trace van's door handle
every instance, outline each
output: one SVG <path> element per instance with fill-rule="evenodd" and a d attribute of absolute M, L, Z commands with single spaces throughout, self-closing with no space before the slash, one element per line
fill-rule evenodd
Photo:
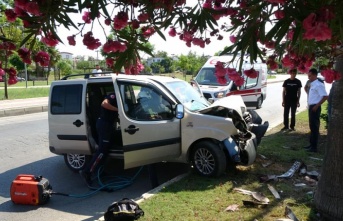
<path fill-rule="evenodd" d="M 125 128 L 124 131 L 130 134 L 133 134 L 137 131 L 139 131 L 139 128 L 134 125 L 129 125 L 128 128 Z"/>
<path fill-rule="evenodd" d="M 77 127 L 79 127 L 83 125 L 84 123 L 78 119 L 79 120 L 77 120 L 74 122 L 72 123 Z"/>

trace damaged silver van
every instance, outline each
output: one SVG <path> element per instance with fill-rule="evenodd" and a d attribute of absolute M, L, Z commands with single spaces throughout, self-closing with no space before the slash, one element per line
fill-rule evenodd
<path fill-rule="evenodd" d="M 269 126 L 268 122 L 262 123 L 256 112 L 248 112 L 241 96 L 228 96 L 211 104 L 198 92 L 196 84 L 192 84 L 176 78 L 157 76 L 135 76 L 120 74 L 106 74 L 106 76 L 92 77 L 85 75 L 81 78 L 76 76 L 68 76 L 61 80 L 52 82 L 50 89 L 48 117 L 49 127 L 49 148 L 52 153 L 63 155 L 67 166 L 74 171 L 82 170 L 97 148 L 97 137 L 95 124 L 99 114 L 101 102 L 106 95 L 112 92 L 116 93 L 118 105 L 119 122 L 113 128 L 113 133 L 109 155 L 109 160 L 121 159 L 125 169 L 164 161 L 186 163 L 191 164 L 196 172 L 204 176 L 219 176 L 224 173 L 230 161 L 242 165 L 249 165 L 253 163 L 256 157 L 257 146 Z"/>

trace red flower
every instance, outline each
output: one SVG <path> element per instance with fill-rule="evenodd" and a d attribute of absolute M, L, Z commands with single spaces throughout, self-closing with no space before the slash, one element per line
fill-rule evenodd
<path fill-rule="evenodd" d="M 5 75 L 5 71 L 4 70 L 0 68 L 0 77 L 4 76 Z"/>
<path fill-rule="evenodd" d="M 5 15 L 8 21 L 10 22 L 14 22 L 16 20 L 17 16 L 17 15 L 14 11 L 13 9 L 6 9 L 5 11 Z"/>
<path fill-rule="evenodd" d="M 119 52 L 123 52 L 127 49 L 126 45 L 121 43 L 122 42 L 117 41 L 109 40 L 104 44 L 103 49 L 103 51 L 106 53 L 116 52 L 119 51 Z"/>
<path fill-rule="evenodd" d="M 16 49 L 16 47 L 14 43 L 10 42 L 2 42 L 4 43 L 0 44 L 0 50 L 4 50 L 10 52 L 8 51 L 12 51 Z"/>
<path fill-rule="evenodd" d="M 13 10 L 14 10 L 14 11 L 17 15 L 18 17 L 22 17 L 29 16 L 29 14 L 22 8 L 15 6 Z"/>
<path fill-rule="evenodd" d="M 300 64 L 297 66 L 297 70 L 302 73 L 308 73 L 310 68 L 305 66 L 304 64 Z"/>
<path fill-rule="evenodd" d="M 168 33 L 170 35 L 168 36 L 175 37 L 176 35 L 176 29 L 173 27 L 171 27 Z"/>
<path fill-rule="evenodd" d="M 340 73 L 336 71 L 331 69 L 326 69 L 328 70 L 324 70 L 320 73 L 325 77 L 325 82 L 330 83 L 331 83 L 335 80 L 339 80 L 341 77 Z"/>
<path fill-rule="evenodd" d="M 50 57 L 49 54 L 43 51 L 39 51 L 36 55 L 33 60 L 38 63 L 42 66 L 48 66 L 50 61 Z"/>
<path fill-rule="evenodd" d="M 18 83 L 17 82 L 17 80 L 15 76 L 11 75 L 10 75 L 8 79 L 8 84 L 11 85 Z"/>
<path fill-rule="evenodd" d="M 243 77 L 239 77 L 238 79 L 234 80 L 234 83 L 239 87 L 243 85 L 244 83 L 245 82 Z"/>
<path fill-rule="evenodd" d="M 294 35 L 294 29 L 290 29 L 287 33 L 286 37 L 288 40 L 292 40 Z"/>
<path fill-rule="evenodd" d="M 140 26 L 140 24 L 138 20 L 134 19 L 131 23 L 131 27 L 134 29 L 138 29 Z"/>
<path fill-rule="evenodd" d="M 205 9 L 212 9 L 212 1 L 207 0 L 208 1 L 204 1 L 206 2 L 201 6 Z"/>
<path fill-rule="evenodd" d="M 137 59 L 136 63 L 134 64 L 124 65 L 124 69 L 126 74 L 131 75 L 131 74 L 135 75 L 140 73 L 144 68 L 144 67 L 141 62 Z"/>
<path fill-rule="evenodd" d="M 266 0 L 267 2 L 274 3 L 285 4 L 286 0 Z"/>
<path fill-rule="evenodd" d="M 110 18 L 106 18 L 104 22 L 105 24 L 105 25 L 109 26 L 111 23 L 111 19 Z"/>
<path fill-rule="evenodd" d="M 192 42 L 193 42 L 193 44 L 201 47 L 202 48 L 206 47 L 205 46 L 205 41 L 203 39 L 199 38 L 194 38 Z"/>
<path fill-rule="evenodd" d="M 92 50 L 96 49 L 101 46 L 101 42 L 100 44 L 99 39 L 95 39 L 92 32 L 89 32 L 84 35 L 83 43 L 88 49 Z"/>
<path fill-rule="evenodd" d="M 29 13 L 35 16 L 37 16 L 41 15 L 41 14 L 38 3 L 34 1 L 30 2 L 27 2 L 25 5 L 25 10 Z"/>
<path fill-rule="evenodd" d="M 183 35 L 182 36 L 182 40 L 187 42 L 188 41 L 192 41 L 193 39 L 193 34 L 192 33 L 188 31 L 184 31 Z M 181 38 L 181 35 L 180 36 Z"/>
<path fill-rule="evenodd" d="M 218 61 L 215 66 L 215 74 L 217 77 L 217 78 L 221 77 L 225 77 L 226 73 L 227 73 L 227 71 L 224 67 L 224 63 L 219 61 Z"/>
<path fill-rule="evenodd" d="M 239 73 L 237 72 L 235 68 L 227 68 L 227 74 L 230 80 L 236 81 L 237 80 L 241 77 Z"/>
<path fill-rule="evenodd" d="M 252 78 L 257 78 L 258 74 L 259 73 L 255 70 L 253 69 L 255 68 L 250 68 L 252 69 L 246 70 L 245 69 L 244 73 L 247 77 Z"/>
<path fill-rule="evenodd" d="M 114 63 L 114 59 L 112 58 L 106 58 L 106 65 L 109 67 L 113 67 Z"/>
<path fill-rule="evenodd" d="M 285 16 L 285 15 L 284 11 L 280 10 L 278 10 L 274 12 L 274 14 L 277 20 L 278 19 L 279 21 L 279 19 L 283 19 Z"/>
<path fill-rule="evenodd" d="M 237 39 L 237 37 L 233 35 L 232 34 L 229 38 L 232 43 L 235 43 Z"/>
<path fill-rule="evenodd" d="M 227 79 L 224 77 L 218 77 L 217 75 L 217 81 L 219 84 L 223 84 L 223 85 L 227 83 Z"/>
<path fill-rule="evenodd" d="M 90 24 L 92 20 L 90 16 L 90 12 L 86 12 L 88 11 L 84 12 L 84 16 L 83 14 L 82 19 L 85 23 Z"/>
<path fill-rule="evenodd" d="M 276 61 L 275 62 L 275 58 L 274 56 L 270 56 L 267 61 L 266 63 L 268 66 L 270 70 L 274 70 L 278 68 L 278 65 Z"/>
<path fill-rule="evenodd" d="M 114 29 L 116 30 L 120 30 L 127 26 L 128 24 L 128 18 L 129 20 L 127 13 L 123 11 L 119 12 L 114 18 Z"/>
<path fill-rule="evenodd" d="M 15 68 L 11 67 L 12 68 L 6 69 L 5 70 L 9 75 L 10 76 L 16 76 L 17 74 L 17 72 Z"/>
<path fill-rule="evenodd" d="M 76 45 L 75 36 L 76 35 L 71 35 L 73 36 L 68 36 L 67 38 L 69 45 L 75 46 Z"/>
<path fill-rule="evenodd" d="M 311 13 L 308 17 L 304 19 L 303 24 L 303 28 L 305 29 L 305 33 L 303 34 L 303 38 L 306 39 L 311 40 L 313 39 L 317 41 L 322 41 L 331 39 L 332 35 L 332 31 L 331 30 L 326 22 L 318 21 L 318 19 L 319 19 L 315 13 Z"/>
<path fill-rule="evenodd" d="M 275 48 L 275 42 L 273 41 L 269 41 L 265 43 L 266 48 L 273 49 Z"/>
<path fill-rule="evenodd" d="M 155 33 L 155 29 L 152 27 L 142 27 L 142 34 L 145 38 L 149 38 L 151 36 Z"/>
<path fill-rule="evenodd" d="M 31 62 L 31 55 L 30 51 L 26 48 L 21 48 L 18 50 L 18 54 L 21 58 L 23 62 L 27 64 L 31 64 L 32 60 Z"/>
<path fill-rule="evenodd" d="M 59 42 L 51 32 L 49 32 L 45 37 L 43 36 L 41 40 L 41 42 L 42 42 L 48 46 L 53 47 L 55 47 Z"/>
<path fill-rule="evenodd" d="M 147 13 L 143 13 L 138 16 L 138 20 L 141 22 L 144 22 L 148 20 L 149 18 L 149 14 Z"/>

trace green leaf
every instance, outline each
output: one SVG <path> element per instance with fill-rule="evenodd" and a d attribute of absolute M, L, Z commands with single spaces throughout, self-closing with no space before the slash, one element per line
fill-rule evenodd
<path fill-rule="evenodd" d="M 156 29 L 157 32 L 160 36 L 162 38 L 166 41 L 166 39 L 163 33 L 158 29 Z"/>

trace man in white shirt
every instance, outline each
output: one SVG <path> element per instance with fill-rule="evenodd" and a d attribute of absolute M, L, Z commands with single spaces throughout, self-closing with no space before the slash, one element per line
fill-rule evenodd
<path fill-rule="evenodd" d="M 95 69 L 93 69 L 92 74 L 93 72 L 93 77 L 101 76 L 101 74 L 98 74 L 102 72 L 102 70 L 100 68 L 99 64 L 96 64 Z"/>
<path fill-rule="evenodd" d="M 308 96 L 308 108 L 309 122 L 310 132 L 311 130 L 310 137 L 310 145 L 306 147 L 305 147 L 307 151 L 312 152 L 317 152 L 317 147 L 319 135 L 320 120 L 321 108 L 321 104 L 326 101 L 328 97 L 326 92 L 324 83 L 323 82 L 318 80 L 317 77 L 318 73 L 316 69 L 310 69 L 308 75 L 308 79 L 309 79 L 311 83 Z"/>

